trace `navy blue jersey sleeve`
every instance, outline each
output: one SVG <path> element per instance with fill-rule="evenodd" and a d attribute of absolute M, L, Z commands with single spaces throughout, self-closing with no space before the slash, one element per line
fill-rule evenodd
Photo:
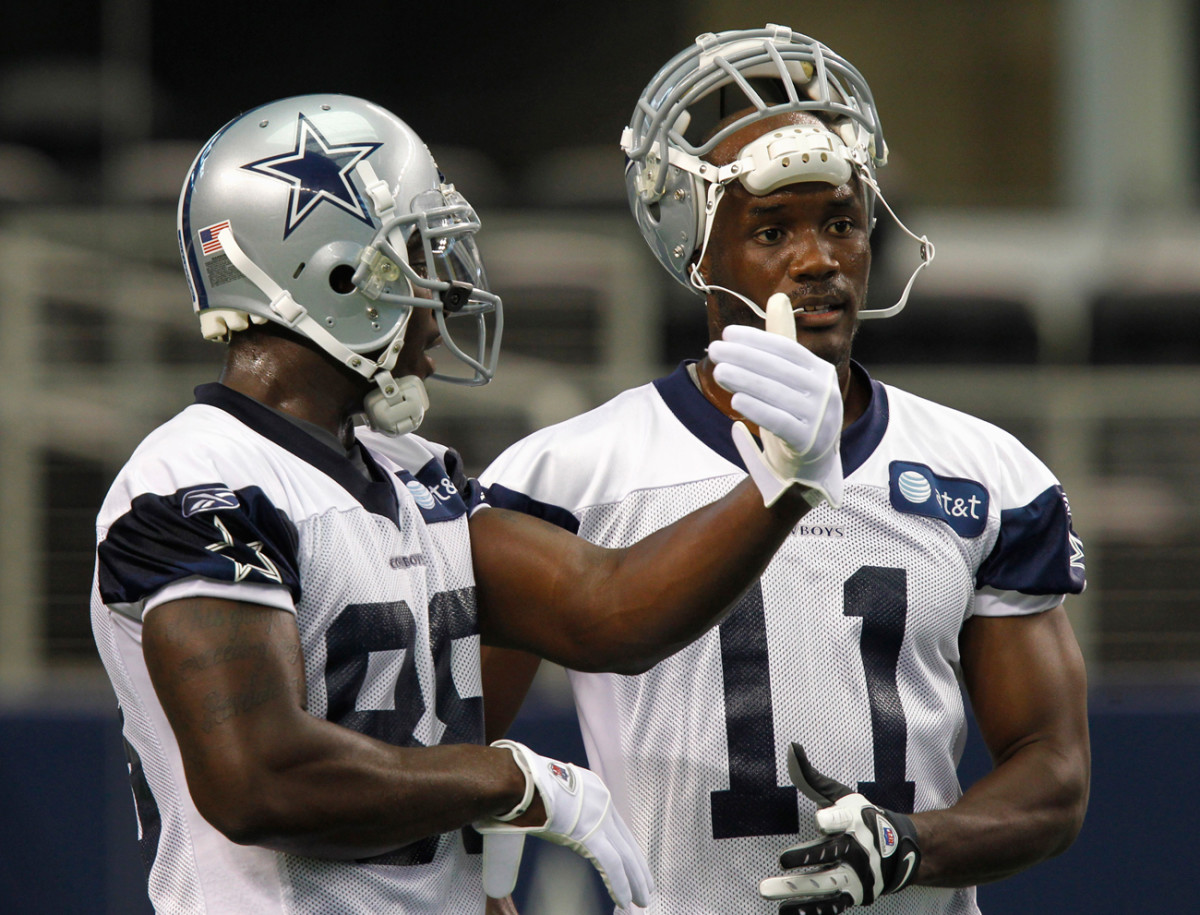
<path fill-rule="evenodd" d="M 993 550 L 979 568 L 975 585 L 1036 595 L 1053 594 L 1080 594 L 1085 584 L 1083 544 L 1072 529 L 1070 512 L 1062 486 L 1055 485 L 1045 490 L 1026 506 L 1002 511 L 999 535 Z"/>
<path fill-rule="evenodd" d="M 187 578 L 283 585 L 297 602 L 301 593 L 297 564 L 297 537 L 294 525 L 256 486 L 234 492 L 220 483 L 192 486 L 168 495 L 142 494 L 133 499 L 128 511 L 113 523 L 97 549 L 99 590 L 106 605 L 139 604 L 162 587 Z"/>

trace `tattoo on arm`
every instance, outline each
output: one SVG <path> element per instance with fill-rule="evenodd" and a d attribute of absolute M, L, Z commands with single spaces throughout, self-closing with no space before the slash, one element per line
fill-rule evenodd
<path fill-rule="evenodd" d="M 295 696 L 304 708 L 307 704 L 303 657 L 294 626 L 282 628 L 291 622 L 282 611 L 221 601 L 196 600 L 172 609 L 165 615 L 156 637 L 148 632 L 146 642 L 158 659 L 146 658 L 159 671 L 161 687 L 192 711 L 188 715 L 194 726 L 207 733 L 238 716 L 246 715 L 277 698 Z"/>
<path fill-rule="evenodd" d="M 212 691 L 205 696 L 203 702 L 204 715 L 200 727 L 207 733 L 235 716 L 246 714 L 277 697 L 291 693 L 295 688 L 296 680 L 265 679 L 256 674 L 251 677 L 242 690 L 230 693 L 219 691 Z"/>
<path fill-rule="evenodd" d="M 180 680 L 185 681 L 211 668 L 219 665 L 253 658 L 257 659 L 256 667 L 260 667 L 266 659 L 266 644 L 259 643 L 251 645 L 228 644 L 187 658 L 180 662 L 178 670 Z"/>

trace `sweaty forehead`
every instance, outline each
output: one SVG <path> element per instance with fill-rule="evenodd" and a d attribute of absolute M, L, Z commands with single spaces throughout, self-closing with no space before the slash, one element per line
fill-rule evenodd
<path fill-rule="evenodd" d="M 823 124 L 820 118 L 810 112 L 794 111 L 772 116 L 752 123 L 731 135 L 720 143 L 704 158 L 715 165 L 722 166 L 735 161 L 739 152 L 747 145 L 769 131 L 787 125 L 819 125 Z M 749 113 L 748 110 L 732 114 L 714 129 L 714 133 L 720 130 L 724 124 L 735 121 Z"/>

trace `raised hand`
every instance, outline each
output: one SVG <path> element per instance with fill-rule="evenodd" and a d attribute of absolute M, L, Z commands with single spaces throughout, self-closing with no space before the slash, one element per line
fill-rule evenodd
<path fill-rule="evenodd" d="M 763 446 L 761 452 L 743 422 L 734 424 L 734 443 L 769 507 L 789 486 L 798 483 L 812 491 L 805 495 L 813 506 L 826 499 L 836 508 L 841 504 L 843 485 L 840 446 L 843 412 L 842 398 L 835 368 L 796 342 L 794 317 L 788 296 L 778 292 L 767 301 L 766 330 L 734 324 L 725 328 L 722 340 L 711 342 L 707 353 L 715 364 L 713 378 L 733 395 L 731 405 L 738 413 L 759 426 Z"/>

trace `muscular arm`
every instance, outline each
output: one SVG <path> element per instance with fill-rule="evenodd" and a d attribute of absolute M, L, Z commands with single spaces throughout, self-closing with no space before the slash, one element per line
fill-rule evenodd
<path fill-rule="evenodd" d="M 504 737 L 515 720 L 540 667 L 541 657 L 522 651 L 485 646 L 481 648 L 482 692 L 484 697 L 485 741 L 489 743 Z"/>
<path fill-rule="evenodd" d="M 213 599 L 188 599 L 163 604 L 146 615 L 142 646 L 153 684 L 180 746 L 190 793 L 202 815 L 232 841 L 312 856 L 359 859 L 390 851 L 425 836 L 451 830 L 481 817 L 510 809 L 522 798 L 525 782 L 509 751 L 462 744 L 415 749 L 392 746 L 318 718 L 306 712 L 304 664 L 294 617 L 277 609 Z M 545 817 L 538 801 L 525 819 L 539 824 Z"/>
<path fill-rule="evenodd" d="M 1066 614 L 1061 607 L 1029 617 L 973 618 L 965 625 L 960 642 L 964 677 L 980 730 L 994 761 L 994 770 L 974 784 L 952 808 L 913 815 L 924 857 L 916 883 L 941 886 L 965 886 L 1004 878 L 1065 850 L 1072 843 L 1082 824 L 1088 796 L 1090 765 L 1084 664 Z"/>
<path fill-rule="evenodd" d="M 499 647 L 522 648 L 576 670 L 642 673 L 710 628 L 761 573 L 780 544 L 809 507 L 795 486 L 768 510 L 756 485 L 746 479 L 725 497 L 652 534 L 627 549 L 605 550 L 537 518 L 499 509 L 476 512 L 470 523 L 482 639 Z"/>

